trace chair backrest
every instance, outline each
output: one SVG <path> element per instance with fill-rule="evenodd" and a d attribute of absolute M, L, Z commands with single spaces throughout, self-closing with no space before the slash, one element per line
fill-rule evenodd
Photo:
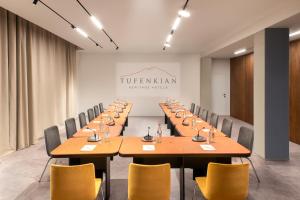
<path fill-rule="evenodd" d="M 193 113 L 194 113 L 195 107 L 195 103 L 191 103 L 191 105 L 190 112 Z"/>
<path fill-rule="evenodd" d="M 232 131 L 233 121 L 229 119 L 225 118 L 223 120 L 221 131 L 223 133 L 228 137 L 230 138 L 232 133 Z"/>
<path fill-rule="evenodd" d="M 94 112 L 95 111 L 91 108 L 87 110 L 88 115 L 88 119 L 90 123 L 95 117 Z"/>
<path fill-rule="evenodd" d="M 99 103 L 100 114 L 101 113 L 105 112 L 104 111 L 103 103 Z"/>
<path fill-rule="evenodd" d="M 231 200 L 246 199 L 248 195 L 249 179 L 249 164 L 227 164 L 209 163 L 208 166 L 207 176 L 206 183 L 206 192 L 205 197 L 208 199 L 218 199 Z"/>
<path fill-rule="evenodd" d="M 82 112 L 79 114 L 79 118 L 80 128 L 82 128 L 87 125 L 86 116 L 84 112 Z"/>
<path fill-rule="evenodd" d="M 66 120 L 65 119 L 65 124 L 66 134 L 68 139 L 72 137 L 77 131 L 75 119 L 74 118 L 70 118 Z"/>
<path fill-rule="evenodd" d="M 215 128 L 217 128 L 218 124 L 218 122 L 219 116 L 217 114 L 213 113 L 211 113 L 210 120 L 210 125 L 211 125 Z"/>
<path fill-rule="evenodd" d="M 52 126 L 44 130 L 45 143 L 47 154 L 50 157 L 52 157 L 51 152 L 53 150 L 61 144 L 61 142 L 58 127 L 56 126 Z"/>
<path fill-rule="evenodd" d="M 170 199 L 170 164 L 154 165 L 142 165 L 130 163 L 129 167 L 128 180 L 128 200 L 142 200 L 140 199 L 147 200 L 165 200 Z"/>
<path fill-rule="evenodd" d="M 200 111 L 200 106 L 197 105 L 195 110 L 194 115 L 198 116 Z"/>
<path fill-rule="evenodd" d="M 241 145 L 248 149 L 252 153 L 254 137 L 254 134 L 253 129 L 252 129 L 245 127 L 242 126 L 239 131 L 239 134 L 237 142 Z"/>
<path fill-rule="evenodd" d="M 201 117 L 202 120 L 207 121 L 208 115 L 208 111 L 204 109 L 203 109 L 200 117 Z"/>
<path fill-rule="evenodd" d="M 96 188 L 96 184 L 94 164 L 90 163 L 90 164 L 79 165 L 75 166 L 51 165 L 50 180 L 50 191 L 51 199 L 54 200 L 95 200 L 98 192 Z"/>
<path fill-rule="evenodd" d="M 95 117 L 98 117 L 99 115 L 100 114 L 98 105 L 95 105 L 94 108 Z"/>

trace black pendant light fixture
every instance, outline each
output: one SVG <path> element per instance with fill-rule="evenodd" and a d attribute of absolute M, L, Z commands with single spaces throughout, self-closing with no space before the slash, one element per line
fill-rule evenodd
<path fill-rule="evenodd" d="M 171 46 L 171 44 L 170 43 L 174 34 L 180 23 L 182 18 L 186 18 L 190 17 L 190 15 L 189 11 L 186 10 L 188 9 L 186 9 L 189 2 L 189 0 L 186 0 L 185 4 L 184 5 L 181 10 L 179 10 L 176 18 L 172 26 L 172 28 L 170 34 L 168 35 L 164 44 L 163 50 L 167 50 L 165 49 Z"/>
<path fill-rule="evenodd" d="M 96 27 L 100 30 L 108 37 L 109 41 L 115 45 L 115 49 L 118 50 L 119 48 L 119 47 L 116 43 L 105 30 L 102 24 L 95 16 L 91 14 L 83 4 L 78 0 L 76 0 L 77 2 L 87 14 L 90 18 L 90 19 Z"/>
<path fill-rule="evenodd" d="M 51 11 L 54 13 L 63 20 L 70 25 L 72 29 L 76 30 L 79 34 L 86 38 L 87 38 L 95 44 L 95 45 L 100 47 L 103 48 L 101 45 L 92 38 L 84 31 L 78 27 L 73 24 L 57 12 L 41 0 L 34 0 L 33 3 L 35 6 L 39 2 L 49 9 Z"/>

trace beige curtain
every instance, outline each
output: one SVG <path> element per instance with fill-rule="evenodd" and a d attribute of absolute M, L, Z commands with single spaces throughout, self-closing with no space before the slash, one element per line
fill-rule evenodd
<path fill-rule="evenodd" d="M 1 47 L 0 51 L 1 67 L 0 81 L 1 85 L 1 98 L 0 103 L 1 113 L 0 118 L 1 128 L 0 137 L 5 140 L 0 139 L 0 153 L 8 149 L 21 149 L 35 143 L 39 138 L 43 136 L 43 130 L 49 126 L 62 123 L 68 117 L 74 115 L 75 107 L 74 101 L 75 97 L 76 57 L 76 46 L 71 44 L 49 32 L 1 8 L 0 9 L 0 43 Z"/>

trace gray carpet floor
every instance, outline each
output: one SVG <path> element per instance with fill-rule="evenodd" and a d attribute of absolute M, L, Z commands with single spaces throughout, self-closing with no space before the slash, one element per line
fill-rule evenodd
<path fill-rule="evenodd" d="M 0 200 L 11 200 L 15 199 L 20 200 L 43 200 L 49 199 L 49 167 L 43 178 L 43 182 L 37 183 L 48 158 L 45 151 L 44 139 L 37 143 L 37 144 L 23 150 L 11 153 L 4 156 L 0 157 Z M 267 161 L 254 154 L 252 156 L 253 162 L 261 179 L 261 183 L 257 183 L 252 169 L 250 167 L 250 180 L 249 195 L 248 199 L 265 200 L 271 200 L 300 199 L 300 146 L 290 142 L 290 161 Z M 127 182 L 128 164 L 133 160 L 129 158 L 121 158 L 116 156 L 111 164 L 111 176 L 112 180 L 111 187 L 111 200 L 127 200 Z M 163 117 L 129 117 L 129 125 L 126 129 L 124 135 L 130 135 L 141 136 L 145 134 L 148 126 L 152 127 L 152 131 L 156 131 L 157 124 L 163 122 Z M 179 199 L 179 169 L 172 169 L 171 178 L 172 183 L 171 188 L 171 199 L 175 200 Z M 192 180 L 192 170 L 186 170 L 186 199 L 192 199 L 194 184 Z M 233 137 L 236 140 L 240 126 L 250 126 L 250 125 L 235 119 L 234 118 Z M 164 135 L 169 135 L 169 131 L 164 125 L 163 130 Z M 201 193 L 197 190 L 197 199 L 203 199 Z M 66 164 L 66 159 L 59 159 L 58 163 Z M 64 141 L 65 134 L 62 127 L 61 134 Z M 219 128 L 221 127 L 222 117 L 219 121 Z M 240 162 L 239 159 L 233 159 L 233 162 Z"/>

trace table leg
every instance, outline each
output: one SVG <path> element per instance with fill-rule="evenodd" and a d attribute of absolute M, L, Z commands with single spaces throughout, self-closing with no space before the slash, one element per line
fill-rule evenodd
<path fill-rule="evenodd" d="M 164 123 L 167 124 L 167 115 L 165 113 L 164 119 Z"/>
<path fill-rule="evenodd" d="M 128 116 L 126 118 L 125 125 L 127 128 L 128 124 Z"/>
<path fill-rule="evenodd" d="M 108 200 L 110 196 L 110 157 L 106 158 L 106 163 L 105 178 L 106 178 L 105 181 L 105 199 Z"/>
<path fill-rule="evenodd" d="M 182 158 L 182 161 L 180 169 L 180 200 L 184 200 L 185 198 L 185 180 L 184 165 L 184 161 Z"/>

